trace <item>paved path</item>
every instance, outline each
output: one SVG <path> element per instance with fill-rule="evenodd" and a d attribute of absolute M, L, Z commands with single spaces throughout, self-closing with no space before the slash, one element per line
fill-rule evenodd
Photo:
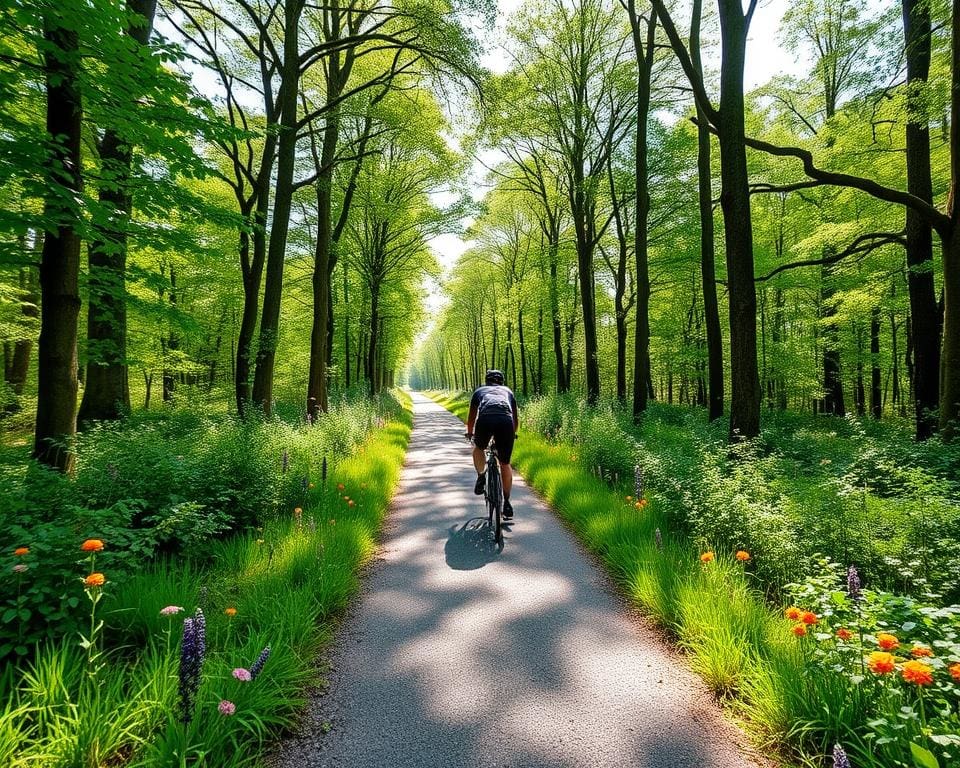
<path fill-rule="evenodd" d="M 500 552 L 492 542 L 479 498 L 472 494 L 474 475 L 460 421 L 422 395 L 414 394 L 414 432 L 378 563 L 371 569 L 363 595 L 342 625 L 331 657 L 330 687 L 313 701 L 300 733 L 283 744 L 270 763 L 285 768 L 609 768 L 755 768 L 760 764 L 742 751 L 743 735 L 723 721 L 707 690 L 650 628 L 628 614 L 602 575 L 540 500 L 519 481 L 512 496 L 517 516 Z"/>

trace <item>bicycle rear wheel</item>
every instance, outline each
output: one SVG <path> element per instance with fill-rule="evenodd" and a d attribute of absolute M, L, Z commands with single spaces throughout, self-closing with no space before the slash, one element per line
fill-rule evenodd
<path fill-rule="evenodd" d="M 488 519 L 494 534 L 495 541 L 499 544 L 503 542 L 502 529 L 502 520 L 503 498 L 502 480 L 499 467 L 492 469 L 488 469 L 487 487 Z"/>

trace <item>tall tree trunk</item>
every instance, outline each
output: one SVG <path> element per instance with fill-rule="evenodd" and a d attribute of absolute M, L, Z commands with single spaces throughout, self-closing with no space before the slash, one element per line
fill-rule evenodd
<path fill-rule="evenodd" d="M 33 458 L 61 471 L 70 471 L 75 459 L 67 443 L 76 433 L 77 363 L 78 320 L 81 303 L 79 292 L 80 238 L 77 231 L 80 215 L 75 206 L 82 196 L 81 153 L 82 120 L 79 31 L 62 26 L 61 12 L 48 5 L 43 16 L 43 33 L 46 46 L 43 63 L 46 81 L 46 134 L 51 143 L 47 172 L 50 178 L 44 211 L 48 229 L 44 239 L 40 270 L 42 312 L 38 351 L 38 393 Z M 79 18 L 82 12 L 78 3 L 69 2 L 71 19 Z"/>
<path fill-rule="evenodd" d="M 523 325 L 523 311 L 522 307 L 518 307 L 518 331 L 521 361 L 522 381 L 522 393 L 525 398 L 528 393 L 528 366 Z"/>
<path fill-rule="evenodd" d="M 833 321 L 823 326 L 823 351 L 822 356 L 823 378 L 822 384 L 824 393 L 820 413 L 842 417 L 846 415 L 840 359 L 840 353 L 838 345 L 839 328 Z M 821 297 L 822 317 L 827 320 L 836 315 L 836 309 L 833 302 L 834 292 L 832 270 L 827 264 L 821 268 Z"/>
<path fill-rule="evenodd" d="M 745 47 L 748 23 L 739 0 L 720 0 L 720 15 L 722 46 L 721 89 L 718 132 L 721 156 L 721 206 L 723 210 L 730 312 L 731 382 L 730 440 L 756 437 L 760 430 L 760 389 L 757 360 L 756 297 L 750 199 L 745 147 L 744 102 L 743 84 Z"/>
<path fill-rule="evenodd" d="M 284 5 L 285 13 L 282 76 L 275 198 L 266 267 L 266 276 L 256 369 L 254 377 L 253 402 L 261 407 L 266 415 L 271 414 L 273 395 L 273 381 L 277 346 L 279 338 L 279 323 L 285 255 L 294 187 L 293 181 L 296 157 L 299 80 L 300 69 L 299 24 L 305 0 L 287 0 Z"/>
<path fill-rule="evenodd" d="M 870 406 L 872 417 L 879 420 L 882 416 L 882 403 L 880 355 L 881 310 L 879 306 L 873 308 L 871 318 L 870 340 L 871 366 L 871 399 Z"/>
<path fill-rule="evenodd" d="M 179 337 L 175 329 L 171 326 L 167 337 L 161 340 L 164 354 L 164 366 L 162 376 L 162 398 L 165 403 L 172 400 L 175 387 L 175 375 L 168 365 L 168 354 L 179 349 Z M 171 266 L 170 273 L 170 305 L 175 309 L 177 301 L 176 290 L 176 270 Z"/>
<path fill-rule="evenodd" d="M 553 341 L 556 370 L 557 393 L 566 393 L 569 388 L 569 377 L 565 369 L 563 353 L 562 326 L 559 303 L 558 276 L 559 243 L 551 239 L 549 246 L 550 265 L 549 269 L 550 279 L 549 286 L 551 315 L 553 331 Z"/>
<path fill-rule="evenodd" d="M 379 302 L 379 286 L 373 285 L 371 289 L 371 315 L 369 345 L 367 352 L 366 373 L 370 389 L 371 396 L 376 395 L 378 391 L 377 368 L 377 358 L 380 327 Z"/>
<path fill-rule="evenodd" d="M 908 292 L 914 333 L 914 390 L 916 414 L 916 439 L 923 440 L 929 438 L 936 428 L 936 411 L 939 405 L 940 347 L 940 314 L 935 295 L 932 235 L 931 226 L 909 206 L 906 210 L 906 247 Z M 908 86 L 907 91 L 906 156 L 907 188 L 910 193 L 929 203 L 933 201 L 930 153 L 929 118 L 925 93 L 931 58 L 931 23 L 929 3 L 924 0 L 902 0 L 902 6 Z"/>
<path fill-rule="evenodd" d="M 9 365 L 5 365 L 4 375 L 6 383 L 18 398 L 23 394 L 29 372 L 30 360 L 33 345 L 31 328 L 24 328 L 25 337 L 18 339 L 10 345 Z M 35 267 L 23 267 L 19 273 L 19 285 L 21 297 L 21 314 L 25 323 L 32 323 L 39 315 L 39 302 L 38 287 L 35 272 Z M 15 402 L 8 408 L 8 412 L 16 411 L 19 406 Z M 37 233 L 37 245 L 42 249 L 42 236 Z"/>
<path fill-rule="evenodd" d="M 711 139 L 706 115 L 698 103 L 697 108 L 697 140 L 698 196 L 700 220 L 700 260 L 706 334 L 708 378 L 708 414 L 710 422 L 723 416 L 724 400 L 724 372 L 722 335 L 716 284 L 715 249 L 711 160 Z M 692 15 L 690 39 L 690 51 L 693 67 L 703 76 L 700 48 L 701 0 L 695 0 Z"/>
<path fill-rule="evenodd" d="M 103 181 L 98 192 L 99 202 L 107 214 L 107 222 L 94 222 L 95 234 L 88 251 L 88 277 L 87 366 L 84 393 L 77 416 L 80 423 L 99 420 L 119 420 L 130 410 L 130 399 L 126 350 L 126 291 L 127 227 L 132 212 L 133 198 L 130 182 L 133 151 L 130 140 L 114 127 L 107 129 L 98 147 Z M 152 32 L 157 0 L 127 0 L 127 10 L 136 17 L 127 28 L 126 33 L 142 50 L 147 47 Z M 135 108 L 136 94 L 130 92 L 127 107 Z"/>

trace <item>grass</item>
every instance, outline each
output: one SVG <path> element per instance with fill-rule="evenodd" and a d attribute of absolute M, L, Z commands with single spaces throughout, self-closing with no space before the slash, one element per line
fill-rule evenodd
<path fill-rule="evenodd" d="M 597 555 L 632 601 L 666 628 L 686 654 L 691 668 L 746 721 L 755 738 L 788 760 L 816 766 L 828 765 L 834 744 L 843 743 L 857 759 L 856 766 L 914 768 L 909 745 L 914 741 L 940 754 L 941 766 L 960 765 L 956 699 L 960 688 L 951 682 L 944 666 L 960 660 L 956 614 L 875 591 L 854 612 L 845 594 L 845 569 L 835 569 L 806 583 L 797 593 L 818 616 L 805 637 L 794 637 L 798 624 L 787 621 L 776 599 L 789 572 L 757 562 L 756 552 L 747 563 L 734 558 L 741 541 L 709 538 L 685 524 L 682 488 L 662 488 L 660 482 L 679 482 L 660 471 L 649 472 L 646 494 L 650 501 L 638 509 L 630 486 L 595 464 L 605 446 L 588 445 L 588 437 L 575 443 L 546 439 L 530 429 L 524 410 L 513 463 L 591 551 Z M 912 635 L 928 647 L 937 648 L 936 682 L 924 696 L 939 697 L 936 707 L 928 703 L 927 728 L 921 729 L 923 697 L 893 674 L 889 678 L 862 672 L 862 657 L 876 648 L 874 636 L 878 628 L 905 636 Z M 722 493 L 763 484 L 768 456 L 746 459 L 737 483 L 719 483 L 714 503 L 739 510 L 750 500 L 725 498 Z M 695 458 L 690 441 L 679 438 L 676 425 L 646 423 L 644 432 L 664 434 L 656 449 L 665 465 Z M 436 401 L 464 419 L 469 399 L 461 393 L 431 393 Z M 848 644 L 835 639 L 840 626 L 861 627 L 861 637 Z M 552 435 L 589 430 L 570 423 L 566 413 L 567 423 Z M 617 445 L 617 438 L 608 431 L 593 442 Z M 629 464 L 621 468 L 620 477 L 630 477 Z M 808 540 L 799 537 L 796 543 L 801 549 Z M 778 580 L 771 591 L 768 575 Z"/>
<path fill-rule="evenodd" d="M 259 525 L 205 546 L 200 559 L 165 558 L 113 583 L 108 580 L 100 607 L 107 650 L 100 669 L 91 668 L 73 635 L 40 646 L 30 662 L 5 666 L 0 681 L 0 764 L 11 768 L 125 765 L 152 768 L 212 764 L 226 768 L 256 764 L 266 745 L 294 724 L 309 687 L 317 682 L 316 658 L 330 636 L 331 624 L 357 589 L 359 568 L 374 552 L 380 525 L 398 478 L 412 425 L 408 401 L 401 412 L 334 465 L 324 483 L 314 462 L 297 513 L 290 502 Z M 180 722 L 178 671 L 183 615 L 190 615 L 201 607 L 207 624 L 207 654 L 191 722 Z M 260 676 L 247 683 L 232 676 L 235 669 L 249 669 L 266 646 L 271 652 Z M 161 617 L 160 609 L 171 604 L 186 609 L 180 617 Z M 221 701 L 233 702 L 236 713 L 226 716 L 218 710 Z"/>

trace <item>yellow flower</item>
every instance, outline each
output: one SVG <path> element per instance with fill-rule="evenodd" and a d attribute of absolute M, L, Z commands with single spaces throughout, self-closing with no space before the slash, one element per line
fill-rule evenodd
<path fill-rule="evenodd" d="M 228 617 L 232 617 L 236 615 L 238 610 L 234 607 L 227 607 L 224 611 L 224 612 Z"/>
<path fill-rule="evenodd" d="M 105 583 L 105 576 L 101 573 L 91 573 L 83 580 L 86 587 L 102 587 Z"/>
<path fill-rule="evenodd" d="M 785 617 L 793 621 L 798 621 L 801 617 L 803 612 L 798 608 L 794 606 L 790 606 L 785 611 Z"/>
<path fill-rule="evenodd" d="M 903 679 L 907 682 L 913 683 L 920 686 L 933 684 L 933 672 L 930 666 L 920 661 L 914 660 L 904 662 L 901 672 Z"/>
<path fill-rule="evenodd" d="M 87 539 L 81 546 L 81 550 L 88 552 L 96 552 L 101 551 L 104 547 L 103 541 L 98 539 Z"/>
<path fill-rule="evenodd" d="M 895 662 L 892 654 L 882 651 L 876 651 L 868 655 L 868 665 L 872 672 L 879 675 L 891 673 L 895 668 Z"/>
<path fill-rule="evenodd" d="M 878 647 L 884 651 L 889 651 L 894 650 L 899 647 L 899 642 L 894 635 L 886 633 L 877 633 L 877 639 Z"/>
<path fill-rule="evenodd" d="M 712 551 L 701 553 L 700 558 L 701 562 L 706 564 L 714 560 L 715 556 Z"/>

